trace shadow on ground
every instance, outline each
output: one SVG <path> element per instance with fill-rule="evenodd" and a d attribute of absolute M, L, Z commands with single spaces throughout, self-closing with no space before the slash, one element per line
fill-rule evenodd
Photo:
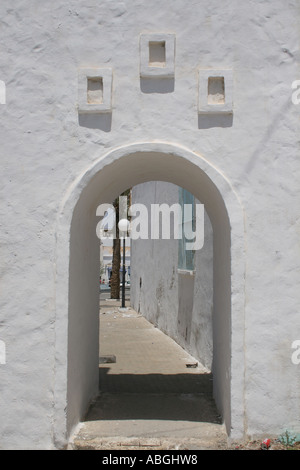
<path fill-rule="evenodd" d="M 99 395 L 93 402 L 73 441 L 73 448 L 80 449 L 205 449 L 227 448 L 227 435 L 213 398 L 213 385 L 212 374 L 172 340 L 152 325 L 140 314 L 129 308 L 125 312 L 119 309 L 120 302 L 112 301 L 102 296 L 100 314 L 100 324 Z"/>
<path fill-rule="evenodd" d="M 195 422 L 202 422 L 220 424 L 221 421 L 212 396 L 212 374 L 191 375 L 187 374 L 176 374 L 172 375 L 164 374 L 127 374 L 109 375 L 109 367 L 101 367 L 100 372 L 100 395 L 90 409 L 85 421 L 108 420 L 161 420 Z"/>
<path fill-rule="evenodd" d="M 172 374 L 161 373 L 139 374 L 127 373 L 109 374 L 110 367 L 101 367 L 99 370 L 99 388 L 100 392 L 116 393 L 178 393 L 189 394 L 193 393 L 200 394 L 212 395 L 213 382 L 211 373 L 203 374 L 186 374 L 182 373 Z"/>

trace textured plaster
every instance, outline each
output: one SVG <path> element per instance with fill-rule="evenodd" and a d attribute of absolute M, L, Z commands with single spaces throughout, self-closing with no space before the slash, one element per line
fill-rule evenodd
<path fill-rule="evenodd" d="M 136 311 L 140 311 L 150 321 L 180 344 L 204 365 L 207 369 L 212 369 L 212 320 L 213 298 L 213 253 L 212 230 L 209 218 L 206 213 L 204 224 L 205 235 L 203 248 L 195 253 L 195 269 L 191 272 L 178 272 L 178 241 L 171 236 L 171 240 L 140 240 L 132 241 L 131 254 L 131 302 Z M 150 182 L 133 187 L 132 202 L 142 204 L 147 207 L 149 215 L 151 210 L 151 204 L 171 204 L 178 203 L 179 188 L 169 183 L 157 182 Z"/>
<path fill-rule="evenodd" d="M 106 197 L 112 200 L 127 188 L 149 180 L 171 181 L 180 186 L 188 188 L 205 205 L 214 229 L 214 271 L 214 321 L 217 325 L 214 352 L 214 393 L 217 404 L 224 418 L 229 434 L 236 436 L 243 436 L 244 422 L 244 346 L 243 342 L 244 320 L 244 223 L 243 210 L 237 197 L 227 180 L 201 157 L 181 147 L 163 143 L 141 143 L 130 146 L 122 147 L 103 156 L 76 180 L 66 195 L 58 219 L 57 269 L 56 288 L 57 295 L 56 340 L 56 363 L 58 379 L 55 385 L 55 401 L 56 435 L 59 443 L 63 440 L 64 431 L 69 434 L 85 413 L 88 399 L 97 393 L 98 368 L 97 363 L 98 354 L 96 342 L 90 339 L 97 329 L 97 304 L 98 283 L 96 279 L 97 240 L 95 236 L 95 214 L 98 203 L 104 203 Z M 234 299 L 230 299 L 231 289 L 236 292 Z M 67 292 L 69 296 L 69 303 L 65 301 Z M 236 408 L 230 407 L 233 399 Z M 82 341 L 75 341 L 81 335 Z M 68 357 L 68 365 L 63 361 Z M 83 305 L 85 310 L 83 322 Z"/>
<path fill-rule="evenodd" d="M 264 2 L 257 0 L 242 2 L 237 0 L 186 2 L 174 0 L 166 6 L 160 1 L 59 1 L 2 0 L 0 7 L 2 48 L 0 78 L 6 85 L 6 104 L 0 105 L 1 169 L 0 204 L 1 243 L 0 338 L 6 345 L 6 364 L 0 364 L 0 447 L 5 448 L 56 448 L 65 444 L 70 429 L 84 412 L 87 400 L 95 391 L 95 374 L 84 367 L 86 363 L 95 364 L 96 344 L 76 343 L 78 337 L 87 338 L 96 325 L 91 312 L 96 306 L 96 295 L 89 283 L 79 281 L 81 267 L 96 274 L 92 248 L 96 245 L 93 217 L 99 202 L 107 202 L 131 185 L 159 178 L 187 187 L 199 197 L 206 194 L 212 225 L 219 236 L 214 248 L 214 259 L 228 267 L 228 255 L 234 263 L 230 275 L 220 269 L 217 274 L 220 296 L 214 300 L 219 312 L 223 308 L 221 286 L 228 292 L 224 282 L 231 280 L 232 314 L 218 317 L 219 331 L 230 331 L 232 355 L 224 355 L 232 367 L 216 369 L 219 404 L 224 399 L 229 432 L 233 436 L 275 433 L 299 425 L 300 368 L 291 362 L 291 344 L 300 337 L 299 324 L 299 219 L 299 109 L 291 100 L 291 85 L 299 76 L 299 5 L 297 0 Z M 78 70 L 87 67 L 110 67 L 114 70 L 112 112 L 99 115 L 78 114 Z M 175 76 L 171 78 L 140 79 L 139 35 L 157 32 L 176 34 Z M 233 115 L 215 116 L 198 114 L 198 72 L 202 69 L 233 70 Z M 89 314 L 83 318 L 82 300 L 70 311 L 76 297 L 69 296 L 69 279 L 72 283 L 71 293 L 78 286 L 85 292 Z M 82 375 L 68 367 L 68 349 L 70 365 L 80 356 Z M 228 213 L 231 238 L 225 227 L 223 200 Z M 68 376 L 74 392 L 67 388 Z M 70 237 L 72 258 L 70 275 Z M 220 350 L 229 344 L 227 337 Z M 84 247 L 87 257 L 79 254 Z M 75 380 L 81 389 L 74 390 Z"/>

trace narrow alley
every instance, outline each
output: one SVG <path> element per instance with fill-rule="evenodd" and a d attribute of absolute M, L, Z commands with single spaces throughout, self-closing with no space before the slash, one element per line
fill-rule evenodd
<path fill-rule="evenodd" d="M 120 302 L 107 300 L 101 301 L 100 316 L 100 324 L 99 397 L 91 406 L 85 421 L 81 423 L 72 441 L 72 449 L 187 449 L 191 450 L 206 449 L 221 449 L 227 447 L 227 436 L 212 397 L 212 375 L 199 363 L 170 338 L 151 324 L 142 316 L 129 307 L 124 310 L 119 308 Z"/>

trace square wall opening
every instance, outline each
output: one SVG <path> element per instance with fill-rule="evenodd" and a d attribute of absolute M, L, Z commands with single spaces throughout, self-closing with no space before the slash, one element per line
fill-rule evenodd
<path fill-rule="evenodd" d="M 166 63 L 166 45 L 165 41 L 153 41 L 149 42 L 149 66 L 164 67 L 165 67 Z"/>
<path fill-rule="evenodd" d="M 224 77 L 209 77 L 208 80 L 208 104 L 212 104 L 216 105 L 225 103 L 225 86 Z"/>
<path fill-rule="evenodd" d="M 90 104 L 102 104 L 103 102 L 103 78 L 101 77 L 96 77 L 94 78 L 88 78 L 87 81 L 87 102 Z"/>

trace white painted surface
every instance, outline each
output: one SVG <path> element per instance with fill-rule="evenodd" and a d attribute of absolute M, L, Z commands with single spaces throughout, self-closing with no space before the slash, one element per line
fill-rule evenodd
<path fill-rule="evenodd" d="M 78 112 L 84 114 L 111 113 L 112 109 L 112 92 L 113 72 L 111 68 L 100 68 L 96 67 L 94 68 L 80 68 L 78 75 Z M 102 93 L 96 94 L 93 90 L 89 90 L 89 83 L 92 83 L 97 80 L 101 83 Z"/>
<path fill-rule="evenodd" d="M 1 79 L 0 82 L 0 104 L 6 104 L 6 88 L 5 81 L 4 83 Z"/>
<path fill-rule="evenodd" d="M 97 316 L 96 299 L 98 292 L 95 281 L 95 272 L 91 269 L 99 258 L 94 234 L 95 224 L 93 215 L 96 211 L 96 204 L 103 203 L 105 198 L 112 200 L 127 188 L 149 180 L 172 181 L 190 191 L 205 205 L 215 233 L 214 242 L 214 269 L 217 274 L 214 278 L 214 321 L 217 325 L 214 349 L 214 395 L 229 432 L 234 428 L 236 436 L 241 436 L 244 428 L 243 384 L 244 356 L 243 333 L 244 288 L 245 250 L 243 210 L 234 192 L 222 175 L 199 155 L 194 154 L 183 148 L 163 143 L 144 143 L 123 147 L 108 153 L 97 161 L 75 181 L 62 204 L 59 215 L 57 231 L 60 235 L 57 240 L 56 263 L 57 268 L 56 277 L 57 312 L 56 321 L 56 364 L 57 376 L 66 378 L 58 380 L 55 385 L 55 406 L 56 436 L 60 443 L 67 428 L 68 434 L 86 410 L 88 396 L 96 392 L 98 373 L 96 358 L 98 344 L 86 335 L 85 331 L 95 332 L 97 328 L 96 320 Z M 230 287 L 237 293 L 231 302 Z M 82 332 L 80 326 L 83 320 L 83 305 L 85 305 L 84 324 Z M 76 343 L 72 340 L 82 335 L 82 342 Z M 67 417 L 66 413 L 65 390 L 68 394 Z M 233 394 L 235 409 L 231 408 Z M 69 341 L 66 345 L 66 338 L 69 330 Z M 66 305 L 66 293 L 70 298 Z M 106 181 L 111 181 L 110 185 L 106 187 Z M 79 246 L 83 246 L 85 250 L 79 250 Z M 64 360 L 68 356 L 68 365 Z M 76 361 L 77 354 L 81 361 Z M 69 271 L 69 279 L 65 276 Z"/>
<path fill-rule="evenodd" d="M 132 240 L 131 275 L 131 303 L 135 310 L 142 313 L 146 318 L 171 337 L 204 365 L 208 370 L 212 368 L 212 354 L 213 350 L 212 339 L 213 280 L 213 251 L 212 228 L 207 214 L 204 221 L 204 246 L 195 253 L 195 272 L 182 272 L 178 270 L 178 241 L 172 236 L 170 240 Z M 133 187 L 132 202 L 144 205 L 150 214 L 152 204 L 167 204 L 171 206 L 179 201 L 179 188 L 173 184 L 160 182 L 151 182 Z M 150 223 L 149 225 L 149 239 L 150 237 Z"/>
<path fill-rule="evenodd" d="M 51 448 L 63 445 L 67 438 L 67 421 L 70 429 L 83 412 L 87 399 L 95 392 L 96 324 L 95 316 L 96 298 L 92 276 L 97 270 L 93 249 L 96 223 L 95 210 L 100 202 L 108 202 L 128 186 L 162 177 L 203 197 L 217 236 L 214 248 L 215 271 L 219 294 L 215 300 L 220 335 L 216 338 L 219 349 L 216 371 L 218 402 L 223 409 L 232 436 L 277 433 L 293 425 L 299 427 L 300 403 L 300 368 L 291 361 L 291 344 L 299 338 L 299 179 L 299 106 L 293 105 L 291 84 L 299 78 L 299 6 L 296 0 L 283 4 L 281 0 L 269 2 L 210 1 L 188 2 L 175 0 L 166 6 L 157 0 L 151 2 L 71 1 L 33 2 L 17 0 L 12 4 L 5 0 L 0 5 L 2 24 L 1 78 L 8 89 L 6 105 L 1 107 L 1 175 L 0 198 L 1 248 L 0 335 L 9 347 L 9 361 L 0 371 L 0 447 L 5 448 Z M 198 116 L 198 69 L 232 69 L 234 73 L 234 114 L 226 116 Z M 112 114 L 78 116 L 78 70 L 82 67 L 104 67 L 114 68 Z M 176 33 L 176 60 L 175 79 L 140 79 L 139 37 L 141 33 Z M 232 308 L 229 316 L 228 291 L 230 278 Z M 72 257 L 70 276 L 69 251 L 70 236 Z M 246 257 L 244 253 L 244 223 L 246 232 Z M 67 386 L 69 341 L 69 392 Z M 69 296 L 69 280 L 74 294 Z M 228 272 L 229 256 L 233 265 Z M 80 199 L 71 224 L 74 208 Z M 226 210 L 230 221 L 226 226 Z"/>
<path fill-rule="evenodd" d="M 6 345 L 4 341 L 0 340 L 0 365 L 5 365 L 6 363 Z"/>
<path fill-rule="evenodd" d="M 199 85 L 198 108 L 199 114 L 229 114 L 233 113 L 233 86 L 234 82 L 233 77 L 233 72 L 230 70 L 199 70 Z M 210 85 L 210 80 L 215 80 L 218 79 L 223 79 L 223 88 L 216 93 Z"/>
<path fill-rule="evenodd" d="M 140 73 L 141 77 L 151 78 L 155 78 L 159 77 L 164 78 L 170 78 L 174 77 L 175 71 L 175 50 L 176 38 L 175 34 L 157 33 L 150 34 L 142 34 L 140 37 Z M 159 53 L 154 45 L 158 44 L 160 44 L 164 51 L 164 53 Z M 154 50 L 152 53 L 151 49 L 151 45 Z"/>

